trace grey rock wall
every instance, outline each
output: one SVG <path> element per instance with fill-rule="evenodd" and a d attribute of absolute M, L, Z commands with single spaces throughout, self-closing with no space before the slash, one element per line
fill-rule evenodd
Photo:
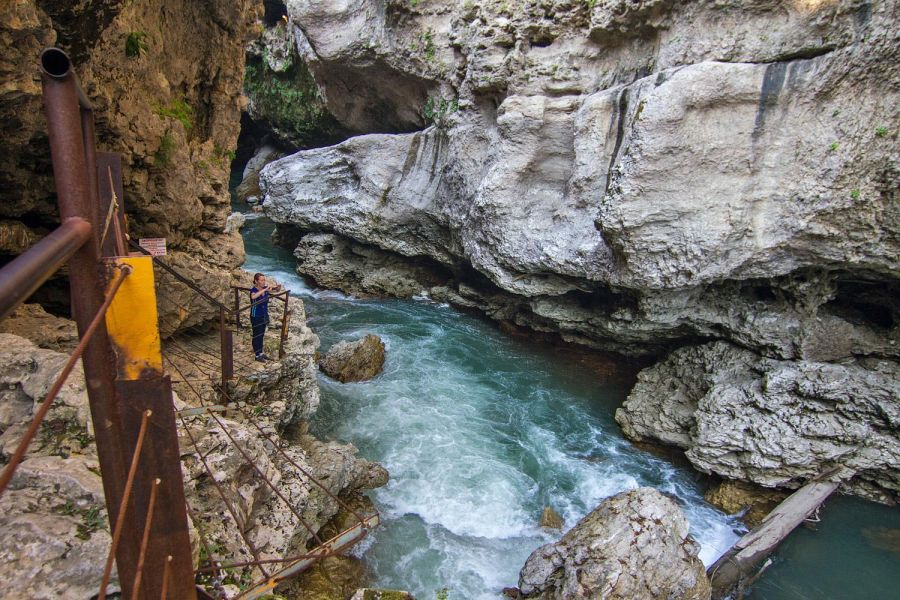
<path fill-rule="evenodd" d="M 260 177 L 266 213 L 278 223 L 300 228 L 301 271 L 356 292 L 363 287 L 356 278 L 343 285 L 336 273 L 362 273 L 379 264 L 379 288 L 408 290 L 410 277 L 433 297 L 483 311 L 490 316 L 591 346 L 636 355 L 660 355 L 680 346 L 721 339 L 744 349 L 751 358 L 802 366 L 803 377 L 828 372 L 835 363 L 858 365 L 869 359 L 896 366 L 900 334 L 900 213 L 897 197 L 900 68 L 896 2 L 799 2 L 774 0 L 577 2 L 566 0 L 491 3 L 390 1 L 349 4 L 288 2 L 291 24 L 333 113 L 347 127 L 365 131 L 350 104 L 376 105 L 372 91 L 391 84 L 403 94 L 378 105 L 392 123 L 422 102 L 422 81 L 434 105 L 451 107 L 429 119 L 436 124 L 419 132 L 359 136 L 334 146 L 301 152 L 266 166 Z M 454 277 L 440 282 L 390 265 L 391 255 L 417 266 L 431 260 Z M 793 485 L 829 461 L 812 460 L 802 472 L 780 473 L 776 463 L 766 484 Z M 863 406 L 880 385 L 865 377 L 847 390 L 852 404 Z M 729 476 L 755 478 L 748 470 L 701 458 L 697 450 L 697 466 Z M 662 429 L 654 438 L 684 445 L 687 431 Z M 681 377 L 703 380 L 705 366 L 685 363 Z M 720 362 L 708 367 L 726 378 L 742 376 Z M 858 491 L 873 481 L 889 484 L 881 474 L 859 477 Z M 323 236 L 337 236 L 343 243 L 322 243 Z"/>

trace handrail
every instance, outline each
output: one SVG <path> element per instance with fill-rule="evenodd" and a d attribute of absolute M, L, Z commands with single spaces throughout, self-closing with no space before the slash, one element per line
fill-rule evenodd
<path fill-rule="evenodd" d="M 60 226 L 2 268 L 0 272 L 0 320 L 7 316 L 28 298 L 84 245 L 92 236 L 91 224 L 80 217 L 71 217 L 64 220 Z"/>
<path fill-rule="evenodd" d="M 212 303 L 218 308 L 228 311 L 230 310 L 227 306 L 209 294 L 193 282 L 182 275 L 176 270 L 142 247 L 133 240 L 129 238 L 129 245 L 139 251 L 146 255 L 152 256 L 153 263 L 160 266 L 179 281 L 187 286 L 202 296 L 208 301 Z"/>

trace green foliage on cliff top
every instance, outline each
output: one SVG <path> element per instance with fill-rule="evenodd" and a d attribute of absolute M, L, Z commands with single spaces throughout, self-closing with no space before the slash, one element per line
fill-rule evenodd
<path fill-rule="evenodd" d="M 148 45 L 145 39 L 147 34 L 142 31 L 133 31 L 128 34 L 125 43 L 125 53 L 127 57 L 133 58 L 143 56 L 148 50 Z"/>
<path fill-rule="evenodd" d="M 160 105 L 156 107 L 154 112 L 161 117 L 174 119 L 180 122 L 184 127 L 188 134 L 192 128 L 194 115 L 193 108 L 189 105 L 185 99 L 177 99 L 165 106 Z"/>
<path fill-rule="evenodd" d="M 302 61 L 297 60 L 284 72 L 276 73 L 269 69 L 262 60 L 255 59 L 247 62 L 245 69 L 244 90 L 252 101 L 255 113 L 269 122 L 273 129 L 279 130 L 295 144 L 301 145 L 334 137 L 339 125 L 327 110 L 312 76 Z"/>

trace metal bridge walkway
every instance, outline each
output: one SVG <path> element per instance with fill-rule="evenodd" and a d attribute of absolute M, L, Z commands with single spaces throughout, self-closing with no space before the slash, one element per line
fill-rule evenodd
<path fill-rule="evenodd" d="M 244 403 L 235 401 L 236 383 L 254 377 L 260 366 L 235 355 L 234 335 L 241 336 L 242 289 L 234 288 L 234 307 L 228 307 L 159 258 L 131 251 L 122 201 L 121 157 L 95 150 L 92 107 L 79 86 L 67 54 L 49 47 L 39 57 L 61 226 L 0 270 L 0 319 L 5 318 L 63 265 L 68 264 L 73 313 L 81 339 L 42 402 L 36 408 L 30 425 L 0 475 L 0 496 L 7 490 L 37 431 L 70 373 L 82 360 L 112 540 L 97 597 L 106 598 L 115 561 L 122 597 L 134 599 L 189 599 L 222 597 L 223 583 L 231 579 L 244 587 L 236 598 L 251 599 L 269 595 L 279 584 L 326 557 L 348 550 L 380 522 L 377 514 L 361 515 L 303 467 L 273 433 L 271 424 L 261 425 Z M 214 473 L 191 426 L 219 430 L 253 476 L 287 507 L 298 530 L 305 529 L 310 542 L 293 556 L 272 556 L 256 547 L 236 490 L 227 490 Z M 304 519 L 293 498 L 254 461 L 246 445 L 231 430 L 240 421 L 272 454 L 302 477 L 308 494 L 317 489 L 357 522 L 331 539 L 322 540 L 316 528 Z M 200 515 L 186 500 L 182 456 L 200 464 L 220 503 L 222 516 L 240 538 L 243 547 L 226 550 L 210 543 Z M 212 317 L 178 328 L 179 334 L 161 341 L 157 308 L 195 315 L 201 303 Z M 157 281 L 165 276 L 190 288 L 192 311 L 164 292 L 157 295 Z M 280 294 L 281 333 L 278 354 L 284 359 L 291 311 L 288 293 Z M 203 552 L 195 569 L 187 517 L 195 523 Z M 188 406 L 176 407 L 173 401 L 173 384 Z"/>

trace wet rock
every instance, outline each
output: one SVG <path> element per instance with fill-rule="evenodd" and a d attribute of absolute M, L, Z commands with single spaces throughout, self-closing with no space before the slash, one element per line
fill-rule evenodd
<path fill-rule="evenodd" d="M 614 599 L 668 599 L 697 600 L 710 598 L 710 586 L 702 563 L 697 556 L 700 547 L 688 534 L 688 523 L 676 503 L 651 488 L 638 488 L 607 499 L 565 534 L 560 541 L 540 547 L 530 555 L 520 574 L 518 587 L 522 598 L 570 600 L 595 598 Z"/>
<path fill-rule="evenodd" d="M 540 521 L 540 526 L 544 528 L 555 529 L 563 529 L 565 525 L 565 522 L 562 516 L 556 511 L 552 507 L 548 506 L 543 509 Z"/>
<path fill-rule="evenodd" d="M 378 336 L 370 334 L 354 342 L 340 342 L 332 346 L 320 363 L 321 370 L 327 375 L 344 383 L 362 381 L 374 378 L 382 371 L 385 358 L 385 345 Z"/>
<path fill-rule="evenodd" d="M 243 213 L 235 212 L 230 214 L 226 220 L 224 231 L 226 233 L 239 232 L 246 222 L 246 217 Z"/>
<path fill-rule="evenodd" d="M 415 600 L 414 596 L 407 591 L 379 589 L 361 588 L 356 591 L 350 600 Z"/>
<path fill-rule="evenodd" d="M 900 366 L 892 361 L 873 359 L 845 360 L 842 364 L 768 359 L 727 343 L 718 342 L 676 350 L 660 363 L 642 371 L 628 399 L 615 415 L 628 438 L 655 440 L 685 448 L 687 458 L 695 468 L 726 478 L 748 480 L 763 486 L 796 488 L 811 478 L 840 464 L 856 471 L 856 477 L 841 485 L 845 490 L 883 501 L 896 500 L 900 494 L 900 478 L 895 467 L 900 459 L 900 432 L 895 424 L 900 421 Z"/>
<path fill-rule="evenodd" d="M 328 557 L 318 562 L 294 580 L 284 586 L 279 592 L 293 600 L 327 600 L 349 598 L 365 581 L 366 571 L 364 562 L 359 558 L 341 555 Z"/>
<path fill-rule="evenodd" d="M 77 328 L 74 321 L 54 316 L 48 313 L 38 304 L 24 304 L 19 307 L 9 316 L 0 322 L 0 333 L 8 333 L 23 337 L 28 339 L 41 348 L 56 350 L 65 352 L 74 349 L 78 342 Z"/>
<path fill-rule="evenodd" d="M 336 288 L 361 296 L 389 296 L 409 298 L 446 281 L 449 277 L 438 264 L 416 264 L 371 245 L 357 243 L 337 235 L 320 233 L 304 235 L 295 245 L 294 254 L 298 260 L 297 272 L 312 277 L 321 287 Z"/>
<path fill-rule="evenodd" d="M 900 556 L 900 529 L 893 529 L 885 527 L 869 527 L 862 530 L 863 537 L 867 540 L 872 547 L 893 553 Z"/>
<path fill-rule="evenodd" d="M 718 507 L 728 514 L 737 514 L 742 513 L 741 519 L 748 527 L 752 528 L 759 524 L 763 519 L 789 495 L 784 492 L 760 487 L 745 482 L 725 480 L 712 487 L 704 494 L 704 498 L 711 504 Z"/>

